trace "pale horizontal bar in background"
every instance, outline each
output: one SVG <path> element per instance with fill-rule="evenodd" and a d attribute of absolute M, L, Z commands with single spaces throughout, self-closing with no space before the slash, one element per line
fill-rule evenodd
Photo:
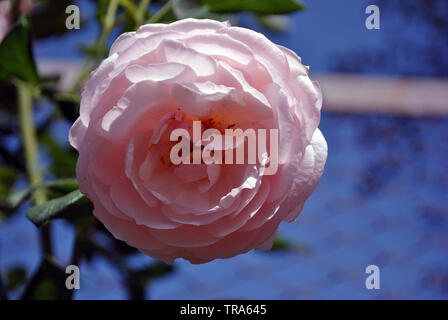
<path fill-rule="evenodd" d="M 404 78 L 355 74 L 318 74 L 311 73 L 311 78 L 320 82 L 324 95 L 323 109 L 330 112 L 341 113 L 377 113 L 407 116 L 427 116 L 431 117 L 448 116 L 448 79 L 422 78 Z M 70 88 L 81 68 L 82 62 L 78 60 L 61 60 L 40 59 L 37 64 L 42 75 L 61 75 L 60 90 L 64 91 Z"/>
<path fill-rule="evenodd" d="M 408 116 L 448 116 L 448 79 L 422 78 L 402 78 L 382 76 L 359 75 L 351 74 L 317 74 L 310 76 L 314 79 L 318 80 L 322 88 L 324 95 L 324 110 L 337 113 L 381 113 Z"/>

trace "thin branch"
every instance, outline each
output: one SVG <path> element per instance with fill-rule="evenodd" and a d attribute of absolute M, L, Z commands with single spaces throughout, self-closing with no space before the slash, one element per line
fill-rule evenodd
<path fill-rule="evenodd" d="M 137 23 L 138 17 L 138 13 L 137 9 L 134 4 L 134 3 L 128 0 L 120 0 L 120 4 L 128 14 L 133 20 L 136 24 Z"/>
<path fill-rule="evenodd" d="M 141 25 L 143 22 L 144 16 L 151 2 L 151 0 L 141 0 L 138 7 L 137 12 L 137 18 L 136 23 L 137 21 L 137 27 Z"/>
<path fill-rule="evenodd" d="M 20 128 L 26 162 L 26 167 L 29 180 L 31 185 L 34 186 L 43 182 L 43 176 L 38 163 L 38 147 L 32 111 L 32 97 L 30 85 L 17 79 L 16 83 L 18 91 L 19 117 Z M 40 189 L 35 191 L 33 196 L 35 204 L 39 205 L 46 202 L 47 198 L 44 190 Z"/>
<path fill-rule="evenodd" d="M 96 66 L 100 60 L 102 51 L 111 32 L 116 25 L 115 18 L 119 3 L 119 0 L 110 0 L 109 3 L 105 19 L 102 23 L 102 31 L 97 43 L 94 54 L 89 54 L 85 62 L 71 91 L 72 93 L 77 92 L 84 81 L 88 76 L 91 72 L 92 68 Z"/>
<path fill-rule="evenodd" d="M 171 11 L 173 7 L 173 2 L 170 0 L 157 12 L 146 22 L 148 24 L 152 23 L 156 23 L 160 21 L 163 17 Z"/>
<path fill-rule="evenodd" d="M 33 93 L 31 85 L 20 80 L 15 80 L 18 92 L 19 116 L 20 129 L 22 140 L 28 178 L 31 186 L 35 186 L 40 184 L 44 181 L 38 158 L 38 146 L 36 130 L 33 118 L 33 100 L 32 93 Z M 51 236 L 49 227 L 48 225 L 41 228 L 41 242 L 44 254 L 50 256 L 52 255 Z M 46 190 L 39 188 L 33 191 L 33 200 L 35 205 L 39 205 L 45 203 L 47 200 Z"/>

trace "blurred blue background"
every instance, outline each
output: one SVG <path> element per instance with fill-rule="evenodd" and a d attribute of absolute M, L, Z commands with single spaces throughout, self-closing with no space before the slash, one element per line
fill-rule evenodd
<path fill-rule="evenodd" d="M 335 114 L 323 112 L 320 127 L 329 145 L 329 156 L 321 182 L 295 223 L 281 223 L 278 235 L 290 245 L 290 249 L 265 252 L 254 251 L 228 260 L 219 260 L 203 265 L 192 265 L 185 261 L 176 261 L 173 273 L 150 282 L 146 289 L 146 297 L 152 299 L 214 299 L 230 298 L 253 299 L 448 299 L 448 117 L 428 117 L 412 118 L 384 115 Z M 444 1 L 413 1 L 412 5 L 397 2 L 348 0 L 342 2 L 327 1 L 307 1 L 307 10 L 291 15 L 291 25 L 287 33 L 268 32 L 260 27 L 251 15 L 243 15 L 239 24 L 263 32 L 273 41 L 297 52 L 314 73 L 345 72 L 391 75 L 448 77 L 447 19 L 442 14 L 448 12 L 448 3 Z M 24 266 L 29 276 L 37 269 L 40 261 L 38 230 L 25 217 L 23 207 L 21 212 L 0 226 L 0 269 L 2 273 L 14 266 Z M 103 258 L 95 258 L 90 262 L 81 263 L 81 289 L 75 292 L 75 299 L 124 299 L 128 297 L 120 272 Z M 82 58 L 77 46 L 82 42 L 94 39 L 99 27 L 94 22 L 85 22 L 79 31 L 36 42 L 37 58 Z M 63 265 L 69 262 L 74 240 L 74 229 L 66 222 L 57 220 L 52 223 L 55 255 Z M 378 4 L 381 10 L 381 30 L 366 30 L 364 23 L 367 16 L 364 12 L 368 4 Z M 372 263 L 380 267 L 381 274 L 381 290 L 365 289 L 365 268 Z M 61 143 L 65 143 L 70 123 L 59 123 L 52 128 Z M 139 254 L 131 257 L 129 263 L 137 266 L 150 265 L 154 260 Z M 86 19 L 94 13 L 94 8 L 89 1 L 79 1 L 81 13 Z M 14 149 L 14 140 L 7 143 Z M 21 294 L 19 287 L 14 296 Z"/>

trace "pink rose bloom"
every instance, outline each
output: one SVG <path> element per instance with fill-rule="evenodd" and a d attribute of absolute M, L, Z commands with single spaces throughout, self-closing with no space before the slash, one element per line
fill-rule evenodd
<path fill-rule="evenodd" d="M 1 42 L 9 30 L 10 26 L 11 26 L 10 7 L 10 2 L 8 1 L 0 1 L 0 42 Z"/>
<path fill-rule="evenodd" d="M 112 46 L 110 54 L 91 75 L 83 90 L 79 117 L 71 129 L 69 141 L 79 152 L 77 172 L 80 190 L 90 198 L 95 207 L 94 214 L 115 237 L 151 256 L 172 264 L 176 258 L 184 258 L 193 263 L 204 263 L 217 258 L 227 258 L 255 249 L 270 249 L 280 222 L 295 220 L 320 179 L 327 156 L 327 144 L 318 128 L 322 98 L 320 87 L 308 77 L 308 70 L 295 53 L 270 41 L 260 33 L 212 20 L 185 19 L 168 25 L 154 24 L 142 26 L 138 31 L 121 35 Z M 170 132 L 181 127 L 190 132 L 193 120 L 201 120 L 203 128 L 215 128 L 221 132 L 226 128 L 278 128 L 278 168 L 275 174 L 265 175 L 267 164 L 262 161 L 255 164 L 173 164 L 170 159 L 170 150 L 176 142 L 170 141 Z"/>

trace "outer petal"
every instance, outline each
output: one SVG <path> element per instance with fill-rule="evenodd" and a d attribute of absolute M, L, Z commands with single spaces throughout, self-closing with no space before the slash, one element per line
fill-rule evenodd
<path fill-rule="evenodd" d="M 312 194 L 316 187 L 323 172 L 328 153 L 328 149 L 327 144 L 320 130 L 316 129 L 312 139 L 311 144 L 307 149 L 305 159 L 309 153 L 314 156 L 313 166 L 313 170 L 306 180 L 304 180 L 302 175 L 305 170 L 301 168 L 297 175 L 290 193 L 282 206 L 281 210 L 291 210 L 289 215 L 285 219 L 286 221 L 291 222 L 295 221 L 302 207 L 296 203 L 304 203 L 307 198 Z"/>

